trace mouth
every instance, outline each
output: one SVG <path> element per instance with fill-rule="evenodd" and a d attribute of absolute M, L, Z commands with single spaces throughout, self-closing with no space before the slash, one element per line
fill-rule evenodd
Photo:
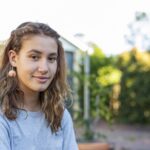
<path fill-rule="evenodd" d="M 40 83 L 46 83 L 49 79 L 49 77 L 39 76 L 32 76 Z"/>

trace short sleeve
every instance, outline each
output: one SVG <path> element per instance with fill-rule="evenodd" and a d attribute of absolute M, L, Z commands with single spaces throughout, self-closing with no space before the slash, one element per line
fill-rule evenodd
<path fill-rule="evenodd" d="M 0 114 L 0 150 L 11 150 L 10 144 L 9 131 L 8 133 L 9 127 L 7 123 L 4 118 L 4 116 Z"/>
<path fill-rule="evenodd" d="M 76 140 L 74 131 L 73 124 L 71 116 L 68 111 L 69 110 L 65 109 L 62 121 L 63 138 L 63 150 L 78 150 L 78 148 Z"/>

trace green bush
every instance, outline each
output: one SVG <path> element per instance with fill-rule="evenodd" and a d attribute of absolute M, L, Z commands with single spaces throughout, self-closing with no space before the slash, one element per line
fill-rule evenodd
<path fill-rule="evenodd" d="M 142 53 L 134 49 L 128 53 L 124 55 L 120 56 L 119 62 L 119 66 L 123 73 L 121 81 L 121 90 L 119 98 L 121 103 L 121 106 L 119 112 L 119 118 L 121 121 L 133 123 L 142 123 L 140 124 L 150 123 L 150 91 L 149 93 L 150 87 L 150 54 L 145 52 Z M 130 58 L 126 62 L 124 58 L 125 55 L 129 55 L 126 57 Z"/>

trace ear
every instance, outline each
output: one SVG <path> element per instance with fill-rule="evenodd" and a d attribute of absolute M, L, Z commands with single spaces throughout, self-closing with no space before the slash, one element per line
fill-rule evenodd
<path fill-rule="evenodd" d="M 14 50 L 10 50 L 8 53 L 9 60 L 10 64 L 14 67 L 16 67 L 17 55 L 17 54 Z"/>

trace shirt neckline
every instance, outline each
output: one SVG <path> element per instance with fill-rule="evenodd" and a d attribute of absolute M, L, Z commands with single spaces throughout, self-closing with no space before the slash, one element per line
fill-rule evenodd
<path fill-rule="evenodd" d="M 24 114 L 27 118 L 28 116 L 31 117 L 39 117 L 44 113 L 41 111 L 31 111 L 22 109 L 18 109 L 19 114 L 23 115 L 24 117 Z"/>

